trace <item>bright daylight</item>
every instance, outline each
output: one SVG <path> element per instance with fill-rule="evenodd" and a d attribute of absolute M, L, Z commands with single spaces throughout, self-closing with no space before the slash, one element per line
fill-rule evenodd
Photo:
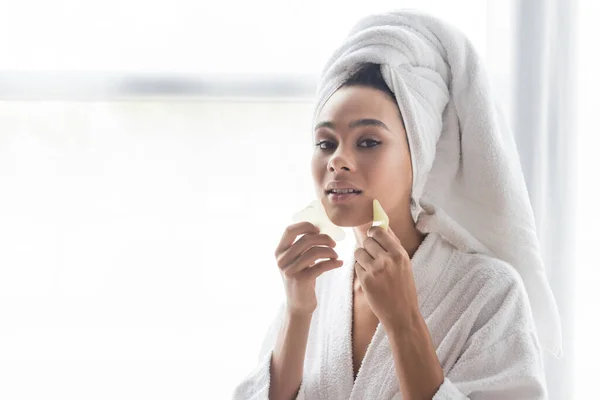
<path fill-rule="evenodd" d="M 0 398 L 8 400 L 225 399 L 381 400 L 595 399 L 600 328 L 595 307 L 600 303 L 600 268 L 595 252 L 600 219 L 597 177 L 600 166 L 597 115 L 600 60 L 597 50 L 599 4 L 591 0 L 469 0 L 279 1 L 1 0 L 0 9 Z"/>

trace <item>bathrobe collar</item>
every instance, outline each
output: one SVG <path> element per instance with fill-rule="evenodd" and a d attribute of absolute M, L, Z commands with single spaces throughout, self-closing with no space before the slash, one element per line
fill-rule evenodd
<path fill-rule="evenodd" d="M 347 261 L 331 278 L 339 282 L 330 284 L 331 291 L 325 294 L 327 298 L 328 310 L 325 317 L 331 319 L 331 323 L 326 324 L 327 328 L 325 343 L 321 356 L 321 381 L 318 385 L 321 389 L 321 399 L 338 399 L 389 398 L 395 393 L 380 393 L 387 388 L 398 388 L 397 384 L 391 384 L 391 380 L 397 380 L 392 352 L 387 334 L 380 322 L 368 347 L 355 382 L 353 376 L 352 331 L 352 312 L 354 268 L 353 251 L 351 256 L 343 258 Z M 427 300 L 440 274 L 449 260 L 453 248 L 436 233 L 429 233 L 414 254 L 412 260 L 413 271 L 417 292 L 419 307 L 424 318 L 427 317 Z"/>

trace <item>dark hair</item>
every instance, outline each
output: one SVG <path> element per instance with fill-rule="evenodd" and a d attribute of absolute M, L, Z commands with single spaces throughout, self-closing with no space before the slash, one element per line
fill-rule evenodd
<path fill-rule="evenodd" d="M 355 71 L 344 82 L 342 86 L 367 86 L 381 91 L 387 94 L 396 102 L 396 99 L 394 94 L 387 85 L 381 73 L 380 64 L 367 62 L 359 64 Z"/>
<path fill-rule="evenodd" d="M 381 64 L 366 62 L 358 65 L 353 73 L 346 79 L 342 85 L 342 87 L 347 86 L 361 86 L 370 87 L 379 90 L 388 95 L 391 100 L 398 106 L 398 114 L 401 120 L 402 124 L 404 124 L 404 119 L 398 105 L 395 95 L 388 86 L 385 81 L 381 72 Z"/>

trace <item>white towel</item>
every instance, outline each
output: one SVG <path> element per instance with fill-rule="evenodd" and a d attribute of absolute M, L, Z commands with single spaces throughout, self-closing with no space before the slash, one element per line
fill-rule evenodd
<path fill-rule="evenodd" d="M 394 93 L 404 120 L 410 148 L 413 168 L 412 215 L 421 233 L 436 232 L 462 251 L 482 253 L 507 262 L 520 274 L 528 295 L 541 345 L 556 357 L 562 355 L 562 343 L 560 318 L 553 294 L 547 280 L 535 228 L 535 222 L 513 136 L 492 99 L 489 81 L 481 61 L 473 46 L 463 33 L 439 19 L 411 10 L 370 15 L 360 20 L 352 29 L 344 42 L 327 61 L 322 73 L 317 93 L 317 102 L 313 117 L 313 123 L 324 104 L 362 62 L 380 63 L 385 81 Z"/>

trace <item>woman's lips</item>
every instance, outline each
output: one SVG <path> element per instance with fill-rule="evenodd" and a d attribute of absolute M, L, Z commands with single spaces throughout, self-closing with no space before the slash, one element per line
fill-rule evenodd
<path fill-rule="evenodd" d="M 339 194 L 335 193 L 329 193 L 327 196 L 330 202 L 335 203 L 342 203 L 350 201 L 359 196 L 363 193 L 362 192 L 358 192 L 358 193 L 354 192 L 354 193 Z"/>

